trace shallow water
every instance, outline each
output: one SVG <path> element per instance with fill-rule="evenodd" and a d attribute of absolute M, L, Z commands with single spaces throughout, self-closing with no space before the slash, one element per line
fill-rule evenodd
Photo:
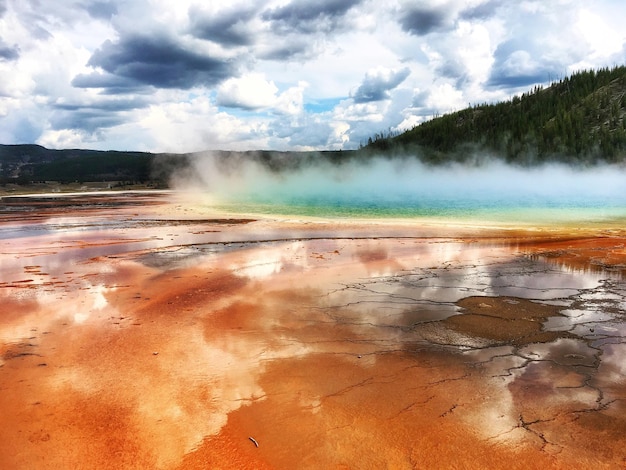
<path fill-rule="evenodd" d="M 426 227 L 420 222 L 353 222 L 341 220 L 242 219 L 153 194 L 141 205 L 101 205 L 81 212 L 57 204 L 54 209 L 20 211 L 0 226 L 12 235 L 0 238 L 0 415 L 0 468 L 452 468 L 617 468 L 626 463 L 624 349 L 626 303 L 624 234 L 593 227 L 582 233 L 564 229 L 505 230 L 437 225 Z"/>
<path fill-rule="evenodd" d="M 218 204 L 227 211 L 322 217 L 393 218 L 425 218 L 443 220 L 502 222 L 517 224 L 605 223 L 612 219 L 626 220 L 626 188 L 623 183 L 626 173 L 622 166 L 576 168 L 554 165 L 532 168 L 515 167 L 493 162 L 472 165 L 426 166 L 410 159 L 385 160 L 374 159 L 361 164 L 331 165 L 321 164 L 296 170 L 273 173 L 253 165 L 244 166 L 237 172 L 222 172 L 216 167 L 202 188 L 213 193 L 212 207 Z"/>
<path fill-rule="evenodd" d="M 366 197 L 360 198 L 345 197 L 329 200 L 323 197 L 269 200 L 262 198 L 246 198 L 212 203 L 210 207 L 228 212 L 251 213 L 270 215 L 295 215 L 315 217 L 388 218 L 429 218 L 435 220 L 457 219 L 463 221 L 503 222 L 512 224 L 549 223 L 555 224 L 572 223 L 603 223 L 610 222 L 623 224 L 626 219 L 626 201 L 604 198 L 587 198 L 583 196 L 576 201 L 561 198 L 545 201 L 525 200 L 516 199 L 506 201 L 477 198 L 473 199 L 456 198 L 450 199 L 416 198 L 413 194 L 398 200 L 379 199 Z"/>

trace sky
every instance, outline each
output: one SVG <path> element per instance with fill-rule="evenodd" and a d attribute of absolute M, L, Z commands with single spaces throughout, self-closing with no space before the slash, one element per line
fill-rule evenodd
<path fill-rule="evenodd" d="M 329 150 L 357 148 L 377 133 L 407 130 L 432 117 L 472 105 L 500 101 L 584 69 L 626 64 L 626 3 L 622 0 L 385 0 L 242 0 L 54 0 L 0 0 L 0 144 L 34 143 L 51 148 L 80 148 L 181 153 L 208 150 Z"/>

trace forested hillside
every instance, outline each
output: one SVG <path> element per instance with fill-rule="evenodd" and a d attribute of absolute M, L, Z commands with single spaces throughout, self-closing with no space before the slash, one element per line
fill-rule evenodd
<path fill-rule="evenodd" d="M 56 181 L 62 183 L 92 181 L 112 181 L 145 182 L 151 179 L 151 167 L 154 155 L 149 153 L 141 152 L 100 151 L 76 149 L 52 150 L 36 145 L 0 145 L 0 183 L 26 183 L 36 181 Z"/>
<path fill-rule="evenodd" d="M 539 87 L 505 102 L 478 105 L 433 119 L 397 136 L 379 135 L 365 148 L 370 151 L 399 152 L 418 152 L 423 159 L 433 163 L 473 158 L 478 152 L 485 152 L 519 164 L 534 164 L 546 161 L 580 162 L 623 161 L 626 157 L 626 66 L 583 71 L 554 83 L 546 88 Z"/>

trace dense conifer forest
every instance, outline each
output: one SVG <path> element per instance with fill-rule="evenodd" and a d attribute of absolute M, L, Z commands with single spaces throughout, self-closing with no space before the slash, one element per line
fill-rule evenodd
<path fill-rule="evenodd" d="M 428 162 L 437 163 L 453 160 L 467 160 L 475 157 L 476 153 L 486 153 L 516 164 L 529 165 L 550 161 L 558 161 L 570 163 L 590 163 L 624 161 L 626 154 L 626 66 L 581 71 L 551 84 L 548 88 L 537 86 L 528 92 L 504 102 L 476 105 L 463 110 L 435 118 L 399 135 L 380 134 L 374 137 L 364 149 L 388 153 L 416 153 Z"/>

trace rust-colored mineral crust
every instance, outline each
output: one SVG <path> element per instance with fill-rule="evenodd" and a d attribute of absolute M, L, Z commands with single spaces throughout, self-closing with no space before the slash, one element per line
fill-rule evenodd
<path fill-rule="evenodd" d="M 616 229 L 500 229 L 411 221 L 285 220 L 209 213 L 158 192 L 88 196 L 70 198 L 2 200 L 8 216 L 0 221 L 0 469 L 239 469 L 590 468 L 623 468 L 626 464 L 626 337 L 625 234 Z"/>

